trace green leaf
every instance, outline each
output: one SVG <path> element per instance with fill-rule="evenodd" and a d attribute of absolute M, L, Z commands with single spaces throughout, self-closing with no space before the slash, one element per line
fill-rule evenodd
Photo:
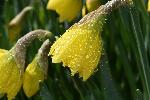
<path fill-rule="evenodd" d="M 139 16 L 137 12 L 133 7 L 130 11 L 130 13 L 132 24 L 133 31 L 134 37 L 136 41 L 137 50 L 137 54 L 136 54 L 138 58 L 137 57 L 137 62 L 138 60 L 140 65 L 139 67 L 140 75 L 142 80 L 144 91 L 144 98 L 145 100 L 149 100 L 150 98 L 150 71 L 148 59 L 144 43 L 144 39 L 143 38 L 141 29 L 139 21 Z"/>

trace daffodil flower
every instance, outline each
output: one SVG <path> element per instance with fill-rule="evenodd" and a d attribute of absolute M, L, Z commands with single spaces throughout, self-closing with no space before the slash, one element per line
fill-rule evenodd
<path fill-rule="evenodd" d="M 129 0 L 113 0 L 103 5 L 97 9 L 97 10 L 90 13 L 84 17 L 77 23 L 75 24 L 64 33 L 51 47 L 49 55 L 52 55 L 52 62 L 54 63 L 58 63 L 62 62 L 64 67 L 68 66 L 70 68 L 72 76 L 73 75 L 76 73 L 79 73 L 79 75 L 81 78 L 82 76 L 84 81 L 88 79 L 93 73 L 97 66 L 100 61 L 101 55 L 102 55 L 103 45 L 101 35 L 102 28 L 106 18 L 106 15 L 116 8 L 123 5 L 129 4 Z"/>
<path fill-rule="evenodd" d="M 67 21 L 72 21 L 76 16 L 77 18 L 78 13 L 79 14 L 82 7 L 82 0 L 49 0 L 48 4 L 47 5 L 47 9 L 51 10 L 55 10 L 59 15 L 60 17 L 59 18 L 60 22 Z"/>
<path fill-rule="evenodd" d="M 23 84 L 23 88 L 25 93 L 27 97 L 30 97 L 36 94 L 38 91 L 40 87 L 39 86 L 40 82 L 43 82 L 46 76 L 47 76 L 48 60 L 48 50 L 50 46 L 50 44 L 49 40 L 48 40 L 44 42 L 41 48 L 40 48 L 38 53 L 33 60 L 27 67 L 25 71 Z"/>
<path fill-rule="evenodd" d="M 33 40 L 37 38 L 41 39 L 48 38 L 51 36 L 51 33 L 47 31 L 41 30 L 35 30 L 25 35 L 25 36 L 18 40 L 14 47 L 10 50 L 8 50 L 0 49 L 0 62 L 1 60 L 0 67 L 0 94 L 7 94 L 8 100 L 13 100 L 19 91 L 22 85 L 24 71 L 25 65 L 26 51 L 27 47 Z"/>
<path fill-rule="evenodd" d="M 15 61 L 14 55 L 13 55 L 11 51 L 4 50 L 0 50 L 0 62 L 1 60 L 0 67 L 0 93 L 7 93 L 8 100 L 9 98 L 10 100 L 14 98 L 17 94 L 19 91 L 21 87 L 22 81 L 22 73 L 21 75 L 20 70 Z"/>
<path fill-rule="evenodd" d="M 12 43 L 16 42 L 16 40 L 23 28 L 24 23 L 24 19 L 28 13 L 28 12 L 32 10 L 32 7 L 30 6 L 25 7 L 19 14 L 18 14 L 9 22 L 8 27 L 8 33 L 10 42 L 14 42 Z"/>
<path fill-rule="evenodd" d="M 100 5 L 100 0 L 86 0 L 86 5 L 88 12 L 90 12 L 97 9 Z"/>

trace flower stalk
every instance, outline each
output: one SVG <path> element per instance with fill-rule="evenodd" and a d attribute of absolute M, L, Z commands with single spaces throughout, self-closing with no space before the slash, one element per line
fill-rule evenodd
<path fill-rule="evenodd" d="M 26 52 L 27 48 L 32 41 L 38 38 L 40 40 L 44 40 L 48 38 L 52 38 L 53 36 L 51 32 L 45 30 L 37 29 L 39 30 L 35 30 L 28 33 L 24 36 L 18 40 L 16 44 L 12 50 L 12 51 L 14 55 L 15 61 L 16 61 L 21 70 L 22 73 L 24 71 L 25 63 Z"/>
<path fill-rule="evenodd" d="M 48 56 L 50 45 L 50 41 L 48 40 L 46 40 L 42 45 L 38 52 L 38 59 L 39 57 L 38 61 L 40 68 L 43 70 L 45 79 L 47 78 L 48 64 Z"/>

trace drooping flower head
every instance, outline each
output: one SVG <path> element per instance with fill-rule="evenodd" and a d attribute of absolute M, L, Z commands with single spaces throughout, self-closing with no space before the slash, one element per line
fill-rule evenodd
<path fill-rule="evenodd" d="M 15 61 L 14 56 L 11 51 L 4 50 L 0 50 L 0 62 L 1 60 L 0 67 L 0 93 L 7 93 L 8 100 L 9 98 L 10 100 L 14 98 L 16 96 L 20 89 L 22 82 L 22 77 L 21 72 Z"/>
<path fill-rule="evenodd" d="M 23 28 L 24 23 L 24 19 L 28 13 L 28 12 L 32 10 L 32 7 L 30 6 L 25 7 L 19 14 L 18 14 L 9 22 L 8 27 L 8 33 L 10 42 L 14 42 L 12 43 L 16 42 L 16 40 L 19 36 L 19 35 Z"/>
<path fill-rule="evenodd" d="M 16 45 L 10 50 L 9 51 L 7 50 L 0 49 L 0 62 L 1 60 L 0 67 L 0 94 L 7 94 L 7 96 L 8 100 L 10 100 L 14 99 L 17 94 L 18 93 L 20 89 L 22 84 L 24 71 L 25 65 L 26 51 L 27 47 L 35 38 L 39 38 L 42 39 L 47 38 L 51 36 L 51 33 L 47 31 L 41 30 L 35 30 L 37 31 L 33 31 L 27 34 L 23 37 L 17 41 Z"/>
<path fill-rule="evenodd" d="M 51 10 L 55 10 L 59 15 L 59 18 L 60 22 L 67 21 L 72 21 L 76 16 L 77 18 L 77 16 L 79 13 L 82 7 L 82 0 L 49 0 L 48 4 L 47 5 L 47 9 Z"/>
<path fill-rule="evenodd" d="M 30 97 L 34 95 L 38 92 L 39 88 L 39 85 L 41 81 L 42 83 L 47 75 L 48 61 L 48 52 L 50 45 L 50 44 L 49 40 L 48 40 L 44 42 L 41 48 L 40 48 L 38 53 L 33 60 L 27 67 L 25 71 L 23 84 L 23 88 L 25 93 L 27 97 Z"/>
<path fill-rule="evenodd" d="M 63 66 L 67 66 L 70 68 L 72 76 L 73 75 L 76 73 L 79 73 L 79 77 L 83 77 L 84 82 L 86 80 L 92 75 L 98 64 L 102 54 L 102 48 L 103 50 L 101 35 L 102 28 L 106 18 L 106 15 L 112 11 L 114 9 L 122 5 L 128 4 L 129 2 L 129 0 L 113 0 L 103 5 L 96 10 L 88 14 L 84 17 L 77 23 L 75 24 L 64 33 L 51 47 L 49 55 L 52 55 L 52 62 L 54 63 L 58 63 L 62 62 L 63 64 Z"/>

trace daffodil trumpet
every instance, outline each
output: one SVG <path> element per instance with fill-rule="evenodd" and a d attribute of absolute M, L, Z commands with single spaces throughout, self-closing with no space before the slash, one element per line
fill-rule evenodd
<path fill-rule="evenodd" d="M 23 89 L 27 97 L 30 97 L 34 95 L 38 92 L 40 85 L 40 83 L 44 81 L 44 80 L 47 76 L 48 64 L 48 54 L 50 46 L 50 41 L 48 40 L 46 40 L 41 47 L 38 52 L 38 53 L 33 60 L 27 67 L 25 71 L 23 85 Z"/>
<path fill-rule="evenodd" d="M 113 10 L 121 6 L 126 5 L 128 5 L 133 1 L 129 0 L 114 0 L 110 1 L 104 5 L 101 6 L 96 10 L 88 14 L 84 17 L 77 23 L 72 26 L 57 40 L 55 42 L 51 47 L 49 55 L 52 55 L 52 62 L 54 63 L 58 63 L 62 62 L 64 67 L 68 66 L 69 67 L 71 71 L 71 75 L 77 74 L 78 72 L 80 77 L 83 77 L 83 80 L 86 81 L 94 72 L 99 62 L 102 55 L 103 45 L 101 36 L 102 28 L 106 18 L 106 15 L 110 13 Z"/>
<path fill-rule="evenodd" d="M 86 5 L 88 12 L 90 12 L 97 9 L 100 5 L 100 0 L 86 0 Z"/>
<path fill-rule="evenodd" d="M 66 1 L 60 0 L 49 0 L 47 5 L 47 9 L 50 10 L 55 10 L 59 15 L 59 21 L 61 22 L 65 21 L 69 21 L 69 22 L 73 20 L 73 19 L 77 17 L 80 12 L 82 8 L 82 0 L 64 0 Z"/>
<path fill-rule="evenodd" d="M 1 60 L 0 67 L 0 94 L 7 94 L 7 96 L 8 100 L 13 100 L 19 91 L 22 85 L 24 71 L 25 65 L 26 54 L 26 50 L 28 46 L 34 39 L 38 38 L 41 39 L 39 40 L 48 38 L 53 35 L 49 32 L 44 30 L 39 30 L 41 29 L 30 32 L 17 41 L 16 45 L 10 50 L 8 51 L 9 50 L 0 49 L 0 62 Z"/>

